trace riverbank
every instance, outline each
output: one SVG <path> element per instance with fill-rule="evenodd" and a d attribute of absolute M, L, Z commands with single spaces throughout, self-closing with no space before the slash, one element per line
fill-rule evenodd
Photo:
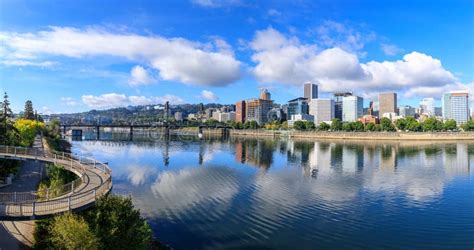
<path fill-rule="evenodd" d="M 237 130 L 233 129 L 228 132 L 231 137 L 259 137 L 266 138 L 270 137 L 277 138 L 292 138 L 315 139 L 332 139 L 355 140 L 395 140 L 418 141 L 439 141 L 468 140 L 474 140 L 474 132 L 395 132 L 338 132 L 316 131 L 289 131 L 281 130 L 283 131 L 260 130 Z"/>

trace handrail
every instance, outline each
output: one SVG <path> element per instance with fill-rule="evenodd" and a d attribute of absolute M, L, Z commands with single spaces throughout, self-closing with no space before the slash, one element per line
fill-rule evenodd
<path fill-rule="evenodd" d="M 98 197 L 109 191 L 112 185 L 111 178 L 112 171 L 107 165 L 92 158 L 74 155 L 63 152 L 47 152 L 34 148 L 19 147 L 0 145 L 0 156 L 5 156 L 14 158 L 31 159 L 57 164 L 74 173 L 80 177 L 64 185 L 58 189 L 53 190 L 49 189 L 39 191 L 19 192 L 0 193 L 0 217 L 2 213 L 9 214 L 7 210 L 13 207 L 20 212 L 10 213 L 25 216 L 34 216 L 36 212 L 43 212 L 44 208 L 50 206 L 54 210 L 55 207 L 60 210 L 64 208 L 60 203 L 67 201 L 69 210 L 79 204 L 73 202 L 78 201 L 84 202 L 83 198 L 87 196 L 90 202 L 94 201 Z M 94 169 L 98 170 L 101 183 L 90 190 L 85 191 L 81 191 L 85 186 L 81 184 L 89 181 L 86 172 L 90 171 L 94 172 Z M 6 211 L 1 211 L 3 206 Z"/>

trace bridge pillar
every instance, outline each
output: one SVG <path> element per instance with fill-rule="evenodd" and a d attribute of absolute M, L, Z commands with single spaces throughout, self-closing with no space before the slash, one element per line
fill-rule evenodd
<path fill-rule="evenodd" d="M 131 126 L 130 127 L 129 137 L 130 141 L 133 141 L 133 125 Z"/>
<path fill-rule="evenodd" d="M 100 126 L 96 126 L 96 136 L 97 140 L 100 140 Z"/>

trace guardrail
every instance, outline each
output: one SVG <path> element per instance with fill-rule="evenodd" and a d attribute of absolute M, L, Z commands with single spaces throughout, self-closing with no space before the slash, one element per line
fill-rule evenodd
<path fill-rule="evenodd" d="M 105 164 L 94 159 L 62 152 L 54 152 L 48 153 L 35 148 L 16 147 L 0 145 L 0 157 L 6 159 L 29 160 L 35 160 L 52 163 L 61 166 L 77 175 L 77 179 L 58 188 L 27 192 L 20 192 L 0 193 L 0 217 L 18 217 L 54 214 L 81 207 L 94 202 L 99 197 L 109 192 L 112 186 L 111 173 L 111 169 Z M 90 178 L 96 178 L 97 175 L 100 181 L 92 182 Z"/>

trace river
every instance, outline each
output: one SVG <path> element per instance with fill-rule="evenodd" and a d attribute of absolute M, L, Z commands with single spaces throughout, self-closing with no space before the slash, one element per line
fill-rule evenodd
<path fill-rule="evenodd" d="M 225 249 L 234 248 L 285 249 L 412 248 L 439 248 L 470 249 L 474 248 L 474 142 L 418 142 L 295 141 L 246 138 L 215 139 L 171 138 L 170 140 L 132 141 L 73 141 L 72 152 L 86 155 L 108 163 L 113 171 L 113 193 L 131 196 L 135 205 L 153 228 L 155 237 L 176 249 Z"/>

